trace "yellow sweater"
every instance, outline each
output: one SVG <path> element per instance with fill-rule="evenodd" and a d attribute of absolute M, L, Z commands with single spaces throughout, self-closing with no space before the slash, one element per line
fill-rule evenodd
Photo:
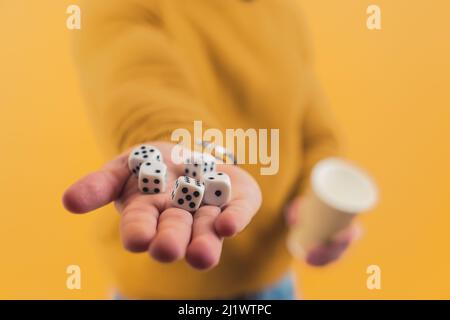
<path fill-rule="evenodd" d="M 87 0 L 81 2 L 82 18 L 82 30 L 77 33 L 75 54 L 93 123 L 102 145 L 109 157 L 139 142 L 169 139 L 171 131 L 178 128 L 193 129 L 193 120 L 202 120 L 205 127 L 224 128 L 280 129 L 280 166 L 278 174 L 270 176 L 260 176 L 259 166 L 243 166 L 259 181 L 263 194 L 263 205 L 251 224 L 239 235 L 225 241 L 220 265 L 209 272 L 200 272 L 191 268 L 184 261 L 173 264 L 158 264 L 146 254 L 128 254 L 121 246 L 118 229 L 118 216 L 111 205 L 111 213 L 101 215 L 100 240 L 102 250 L 115 277 L 118 290 L 124 295 L 134 298 L 209 298 L 226 297 L 261 289 L 275 281 L 290 268 L 291 259 L 285 247 L 286 228 L 282 212 L 287 201 L 304 190 L 309 171 L 317 160 L 336 153 L 336 142 L 331 118 L 324 99 L 314 79 L 302 15 L 296 0 Z"/>

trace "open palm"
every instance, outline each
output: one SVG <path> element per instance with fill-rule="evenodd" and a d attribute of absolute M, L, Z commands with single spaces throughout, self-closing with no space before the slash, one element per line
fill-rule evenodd
<path fill-rule="evenodd" d="M 82 178 L 66 190 L 62 200 L 67 210 L 76 213 L 87 213 L 114 201 L 117 209 L 121 216 L 120 228 L 123 245 L 126 249 L 132 252 L 143 252 L 148 251 L 153 258 L 161 262 L 171 262 L 186 258 L 189 264 L 198 269 L 208 269 L 218 264 L 222 249 L 223 237 L 231 237 L 243 230 L 249 223 L 261 205 L 261 194 L 258 184 L 248 173 L 236 166 L 226 165 L 218 165 L 218 170 L 227 173 L 230 177 L 232 188 L 232 195 L 231 200 L 223 209 L 212 206 L 201 206 L 194 214 L 182 209 L 171 207 L 169 194 L 175 180 L 178 176 L 183 175 L 182 167 L 173 163 L 170 156 L 173 144 L 160 142 L 150 143 L 159 148 L 163 155 L 168 169 L 168 189 L 163 193 L 152 195 L 141 194 L 138 189 L 136 177 L 130 174 L 127 164 L 128 153 L 123 154 L 108 163 L 101 169 Z"/>

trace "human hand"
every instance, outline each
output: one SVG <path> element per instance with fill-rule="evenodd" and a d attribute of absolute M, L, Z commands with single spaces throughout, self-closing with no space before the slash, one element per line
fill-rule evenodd
<path fill-rule="evenodd" d="M 357 224 L 352 224 L 339 232 L 331 238 L 331 240 L 325 243 L 319 244 L 314 247 L 307 252 L 305 259 L 307 263 L 313 266 L 324 266 L 339 259 L 351 243 L 361 237 L 361 229 Z M 293 226 L 297 224 L 301 223 L 301 208 L 303 199 L 301 197 L 297 197 L 289 203 L 286 209 L 286 220 L 289 226 Z"/>
<path fill-rule="evenodd" d="M 261 194 L 258 184 L 247 172 L 237 166 L 227 165 L 218 165 L 217 169 L 229 175 L 232 186 L 232 196 L 229 203 L 221 209 L 213 206 L 202 206 L 193 214 L 187 211 L 171 206 L 170 192 L 176 178 L 183 175 L 182 167 L 171 162 L 171 150 L 174 145 L 162 142 L 150 143 L 155 146 L 161 151 L 167 167 L 168 188 L 164 193 L 149 195 L 140 193 L 137 186 L 138 182 L 135 176 L 130 173 L 127 165 L 128 153 L 123 154 L 106 164 L 103 168 L 80 179 L 67 189 L 63 197 L 63 203 L 66 209 L 73 213 L 87 213 L 114 201 L 117 211 L 121 214 L 120 229 L 121 237 L 124 248 L 132 252 L 143 252 L 148 251 L 153 258 L 161 262 L 172 262 L 185 258 L 190 265 L 198 269 L 210 269 L 219 263 L 224 237 L 231 237 L 242 231 L 249 223 L 261 205 Z"/>

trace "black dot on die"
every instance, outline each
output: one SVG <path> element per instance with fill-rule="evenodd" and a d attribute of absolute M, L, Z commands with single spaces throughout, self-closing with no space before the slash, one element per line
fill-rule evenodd
<path fill-rule="evenodd" d="M 154 182 L 155 184 L 159 184 L 160 182 L 160 180 L 159 179 L 155 179 Z"/>
<path fill-rule="evenodd" d="M 182 192 L 185 193 L 189 192 L 188 191 L 188 188 L 184 187 L 183 189 L 182 187 Z"/>
<path fill-rule="evenodd" d="M 195 177 L 197 176 L 195 175 L 197 175 L 195 171 L 191 174 Z"/>
<path fill-rule="evenodd" d="M 144 154 L 146 154 L 148 152 L 144 150 L 144 151 L 141 152 Z"/>
<path fill-rule="evenodd" d="M 154 193 L 156 193 L 156 194 L 160 192 L 160 189 L 156 188 L 154 189 Z"/>
<path fill-rule="evenodd" d="M 214 177 L 210 177 L 207 179 L 211 180 L 214 180 Z"/>
<path fill-rule="evenodd" d="M 215 191 L 215 195 L 218 197 L 219 197 L 223 194 L 222 193 L 220 190 L 216 190 L 218 191 Z"/>
<path fill-rule="evenodd" d="M 223 175 L 223 173 L 218 173 L 218 175 Z"/>
<path fill-rule="evenodd" d="M 194 197 L 199 197 L 200 193 L 197 191 L 196 191 L 193 193 Z"/>
<path fill-rule="evenodd" d="M 185 169 L 185 173 L 188 174 L 189 174 L 189 169 Z"/>
<path fill-rule="evenodd" d="M 197 205 L 193 202 L 190 202 L 189 205 L 190 208 L 193 208 Z"/>
<path fill-rule="evenodd" d="M 185 199 L 189 201 L 192 200 L 192 196 L 191 195 L 188 195 L 184 198 L 187 198 Z"/>
<path fill-rule="evenodd" d="M 148 155 L 144 155 L 143 158 L 148 158 Z"/>
<path fill-rule="evenodd" d="M 147 183 L 150 181 L 146 178 L 145 177 L 142 181 L 144 182 L 142 183 Z"/>
<path fill-rule="evenodd" d="M 131 171 L 136 174 L 136 170 L 134 169 Z"/>
<path fill-rule="evenodd" d="M 184 200 L 180 198 L 179 200 L 178 198 L 178 204 L 181 205 L 184 203 Z"/>
<path fill-rule="evenodd" d="M 158 154 L 157 159 L 158 160 L 160 160 L 160 156 Z"/>
<path fill-rule="evenodd" d="M 134 155 L 139 155 L 139 152 L 135 152 Z"/>
<path fill-rule="evenodd" d="M 155 170 L 155 173 L 158 173 L 162 172 L 158 169 L 159 170 Z"/>
<path fill-rule="evenodd" d="M 152 163 L 148 162 L 147 161 L 146 166 L 150 166 L 151 164 Z"/>
<path fill-rule="evenodd" d="M 205 169 L 202 171 L 207 172 L 207 168 L 203 168 Z"/>
<path fill-rule="evenodd" d="M 141 149 L 145 149 L 146 147 L 145 146 L 141 146 Z"/>
<path fill-rule="evenodd" d="M 149 191 L 149 189 L 145 187 L 143 188 L 143 192 L 148 193 Z"/>
<path fill-rule="evenodd" d="M 198 164 L 196 163 L 195 162 L 194 167 L 198 167 Z"/>

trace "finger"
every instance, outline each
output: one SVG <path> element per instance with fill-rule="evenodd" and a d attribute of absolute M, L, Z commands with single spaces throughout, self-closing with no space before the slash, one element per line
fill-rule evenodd
<path fill-rule="evenodd" d="M 348 243 L 353 242 L 359 240 L 363 235 L 363 231 L 361 225 L 357 223 L 354 223 L 354 224 L 338 233 L 337 234 L 332 240 L 334 242 L 341 243 L 350 242 Z"/>
<path fill-rule="evenodd" d="M 212 206 L 201 206 L 194 216 L 192 238 L 187 250 L 186 257 L 187 262 L 196 269 L 204 270 L 209 269 L 217 265 L 220 259 L 223 239 L 217 235 L 214 226 L 214 222 L 221 211 L 220 208 Z"/>
<path fill-rule="evenodd" d="M 315 248 L 313 248 L 307 256 L 306 261 L 309 264 L 316 266 L 322 266 L 330 263 L 338 259 L 349 246 L 351 243 L 353 241 L 360 237 L 361 233 L 361 229 L 357 226 L 352 226 L 340 232 L 328 243 L 320 245 Z"/>
<path fill-rule="evenodd" d="M 161 262 L 173 262 L 182 258 L 185 256 L 187 246 L 190 240 L 193 220 L 192 214 L 184 210 L 177 208 L 169 208 L 162 213 L 159 218 L 156 236 L 155 236 L 150 245 L 149 252 L 152 257 Z"/>
<path fill-rule="evenodd" d="M 244 199 L 237 199 L 233 200 L 227 205 L 222 213 L 215 221 L 215 229 L 219 236 L 226 237 L 230 237 L 235 235 L 240 232 L 248 225 L 255 214 L 258 208 L 254 203 L 252 199 L 242 198 Z"/>
<path fill-rule="evenodd" d="M 145 195 L 138 195 L 127 203 L 122 210 L 122 216 L 120 224 L 121 237 L 124 248 L 132 252 L 143 252 L 148 250 L 151 241 L 155 235 L 159 216 L 159 209 L 150 201 L 150 197 Z"/>
<path fill-rule="evenodd" d="M 309 254 L 307 255 L 306 262 L 311 265 L 316 266 L 323 266 L 332 262 L 338 259 L 349 245 L 349 242 L 341 243 L 333 243 L 328 244 L 319 246 L 311 250 Z"/>
<path fill-rule="evenodd" d="M 285 215 L 287 224 L 292 226 L 299 223 L 299 214 L 301 209 L 301 205 L 303 201 L 303 199 L 299 197 L 296 197 L 289 203 L 287 208 L 286 209 Z"/>
<path fill-rule="evenodd" d="M 130 174 L 127 165 L 127 155 L 123 155 L 108 163 L 100 170 L 90 174 L 79 180 L 67 189 L 63 196 L 63 204 L 68 211 L 75 213 L 85 213 L 101 207 L 113 201 L 119 196 L 122 189 Z"/>

